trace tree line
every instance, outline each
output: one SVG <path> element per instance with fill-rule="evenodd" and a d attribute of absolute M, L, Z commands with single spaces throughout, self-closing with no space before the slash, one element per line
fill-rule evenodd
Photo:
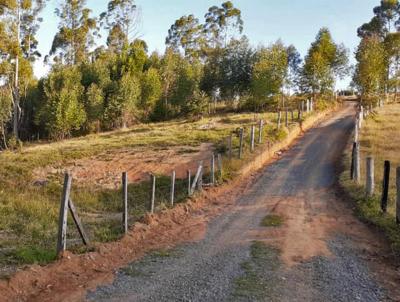
<path fill-rule="evenodd" d="M 369 21 L 358 28 L 358 35 L 361 39 L 360 43 L 355 53 L 357 62 L 355 69 L 353 80 L 353 84 L 361 94 L 365 101 L 375 101 L 383 94 L 393 93 L 396 99 L 399 90 L 400 82 L 400 4 L 398 0 L 382 0 L 379 5 L 373 9 L 374 17 Z"/>
<path fill-rule="evenodd" d="M 280 40 L 267 46 L 253 47 L 243 33 L 244 25 L 241 11 L 230 1 L 209 8 L 202 21 L 193 15 L 182 16 L 173 23 L 167 33 L 165 53 L 149 52 L 146 42 L 136 37 L 141 12 L 134 0 L 110 0 L 104 12 L 95 17 L 85 0 L 62 0 L 55 13 L 59 20 L 58 29 L 48 54 L 43 57 L 38 51 L 37 32 L 44 21 L 40 16 L 46 4 L 46 0 L 0 0 L 0 124 L 3 149 L 34 137 L 57 139 L 126 127 L 139 122 L 159 121 L 182 117 L 199 116 L 215 112 L 216 105 L 223 102 L 229 110 L 263 111 L 279 104 L 280 100 L 291 94 L 325 96 L 333 93 L 336 81 L 348 73 L 348 50 L 341 44 L 335 43 L 328 28 L 322 28 L 303 59 L 293 45 L 286 45 Z M 38 59 L 52 65 L 50 72 L 38 81 L 33 74 L 33 64 Z M 104 32 L 107 36 L 105 45 L 96 45 Z"/>

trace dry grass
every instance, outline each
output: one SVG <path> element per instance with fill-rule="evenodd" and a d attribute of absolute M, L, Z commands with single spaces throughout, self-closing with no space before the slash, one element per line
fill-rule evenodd
<path fill-rule="evenodd" d="M 395 184 L 396 169 L 400 164 L 400 104 L 391 104 L 377 110 L 375 114 L 371 115 L 366 121 L 362 129 L 360 138 L 361 164 L 361 169 L 362 183 L 365 183 L 366 171 L 366 158 L 369 156 L 373 157 L 375 161 L 375 170 L 376 194 L 380 196 L 382 188 L 384 161 L 388 159 L 391 163 L 390 192 L 390 198 L 388 208 L 389 215 L 395 215 L 396 183 Z"/>
<path fill-rule="evenodd" d="M 273 142 L 284 138 L 285 132 L 275 130 L 276 114 L 272 113 L 264 114 L 227 114 L 219 117 L 205 118 L 199 121 L 188 121 L 184 120 L 153 124 L 140 125 L 124 130 L 50 143 L 45 142 L 28 145 L 18 152 L 4 152 L 0 154 L 0 226 L 0 276 L 3 265 L 38 262 L 45 263 L 55 258 L 54 250 L 56 239 L 59 202 L 61 191 L 61 179 L 54 179 L 43 186 L 34 186 L 33 172 L 35 168 L 53 165 L 63 166 L 72 160 L 86 158 L 106 152 L 110 155 L 115 150 L 141 148 L 169 148 L 175 146 L 199 146 L 203 143 L 213 143 L 220 152 L 227 151 L 223 141 L 230 133 L 240 127 L 247 127 L 261 119 L 267 120 L 267 124 L 264 130 L 269 140 Z M 108 241 L 117 239 L 122 235 L 121 220 L 121 190 L 82 187 L 73 189 L 72 196 L 92 241 Z M 142 182 L 129 185 L 129 206 L 130 224 L 142 216 L 147 210 L 149 196 L 149 182 Z M 160 175 L 157 182 L 157 200 L 159 209 L 168 207 L 169 177 Z M 185 180 L 177 180 L 176 191 L 176 202 L 183 202 L 187 199 Z M 233 165 L 226 165 L 225 177 L 229 178 L 240 165 L 235 160 Z M 70 246 L 78 236 L 70 227 Z M 238 147 L 237 138 L 233 146 Z M 75 251 L 82 251 L 78 245 Z M 250 158 L 246 153 L 246 161 Z M 290 129 L 296 124 L 291 124 Z"/>

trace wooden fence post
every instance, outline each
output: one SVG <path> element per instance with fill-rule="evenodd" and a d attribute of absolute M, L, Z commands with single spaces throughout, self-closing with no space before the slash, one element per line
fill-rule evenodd
<path fill-rule="evenodd" d="M 294 111 L 295 110 L 291 109 L 291 121 L 293 124 L 294 120 Z"/>
<path fill-rule="evenodd" d="M 356 143 L 355 153 L 354 162 L 354 178 L 357 184 L 360 184 L 360 151 L 360 147 L 359 143 Z"/>
<path fill-rule="evenodd" d="M 369 197 L 373 196 L 375 187 L 374 172 L 374 160 L 372 157 L 368 157 L 366 163 L 366 192 L 368 197 Z"/>
<path fill-rule="evenodd" d="M 62 195 L 61 200 L 59 216 L 58 234 L 57 247 L 57 254 L 58 256 L 63 252 L 66 250 L 66 243 L 67 225 L 68 209 L 68 205 L 70 197 L 70 192 L 71 188 L 72 180 L 71 176 L 67 173 L 66 173 L 64 178 L 64 182 Z"/>
<path fill-rule="evenodd" d="M 381 208 L 384 213 L 388 212 L 387 211 L 388 195 L 389 191 L 390 173 L 390 161 L 385 161 L 384 164 L 384 172 L 383 185 L 381 203 Z"/>
<path fill-rule="evenodd" d="M 240 128 L 239 135 L 240 142 L 239 143 L 239 159 L 242 159 L 243 151 L 243 143 L 244 129 L 242 128 Z"/>
<path fill-rule="evenodd" d="M 210 166 L 210 172 L 211 184 L 214 185 L 215 183 L 215 154 L 213 153 L 211 157 Z"/>
<path fill-rule="evenodd" d="M 282 115 L 280 110 L 278 113 L 277 124 L 277 128 L 280 129 L 281 125 L 281 121 Z"/>
<path fill-rule="evenodd" d="M 122 214 L 123 221 L 123 225 L 125 234 L 128 233 L 128 179 L 127 172 L 123 172 L 122 177 L 122 183 L 123 203 L 123 216 Z"/>
<path fill-rule="evenodd" d="M 175 169 L 172 173 L 171 178 L 171 185 L 170 198 L 170 202 L 172 208 L 174 206 L 175 192 L 175 188 L 176 174 Z"/>
<path fill-rule="evenodd" d="M 359 141 L 359 130 L 358 125 L 358 121 L 357 119 L 355 124 L 354 131 L 354 141 L 357 142 Z"/>
<path fill-rule="evenodd" d="M 218 152 L 217 159 L 218 167 L 220 179 L 222 180 L 223 174 L 222 158 L 222 155 L 219 153 Z"/>
<path fill-rule="evenodd" d="M 250 148 L 251 152 L 254 152 L 255 146 L 255 126 L 253 125 L 251 126 L 250 141 Z"/>
<path fill-rule="evenodd" d="M 151 183 L 150 206 L 150 213 L 153 214 L 155 209 L 155 202 L 156 184 L 156 176 L 152 174 L 150 175 L 151 179 Z"/>
<path fill-rule="evenodd" d="M 189 197 L 190 196 L 192 195 L 191 192 L 191 171 L 189 170 L 187 170 L 187 179 L 188 185 L 188 189 L 187 193 Z"/>
<path fill-rule="evenodd" d="M 400 224 L 400 168 L 399 166 L 396 170 L 396 182 L 397 190 L 396 207 L 396 223 L 399 224 Z"/>
<path fill-rule="evenodd" d="M 350 175 L 351 180 L 355 180 L 355 157 L 357 142 L 354 142 L 353 144 L 351 156 L 351 160 Z"/>
<path fill-rule="evenodd" d="M 259 123 L 259 130 L 258 143 L 261 144 L 262 144 L 263 128 L 264 123 L 263 120 L 260 120 Z"/>
<path fill-rule="evenodd" d="M 199 162 L 199 165 L 190 190 L 191 195 L 193 194 L 196 188 L 196 185 L 199 189 L 199 182 L 201 181 L 202 175 L 202 168 L 203 170 L 202 162 Z M 202 184 L 201 185 L 202 187 Z"/>
<path fill-rule="evenodd" d="M 197 189 L 200 193 L 202 191 L 203 187 L 203 176 L 204 170 L 203 161 L 200 161 L 199 165 L 201 168 L 200 167 L 200 172 L 199 177 L 197 183 Z"/>

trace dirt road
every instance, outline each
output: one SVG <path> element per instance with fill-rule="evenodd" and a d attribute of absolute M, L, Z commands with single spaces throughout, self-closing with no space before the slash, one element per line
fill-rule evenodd
<path fill-rule="evenodd" d="M 172 250 L 155 252 L 119 271 L 113 284 L 88 293 L 86 298 L 90 301 L 386 301 L 390 301 L 388 288 L 393 278 L 393 270 L 387 267 L 377 255 L 385 251 L 385 243 L 374 233 L 352 216 L 350 207 L 338 196 L 335 187 L 337 165 L 352 129 L 354 112 L 353 106 L 348 106 L 304 135 L 282 158 L 264 169 L 249 191 L 238 197 L 234 207 L 210 222 L 205 237 L 200 241 L 179 246 Z M 276 227 L 261 223 L 265 216 L 274 214 Z"/>

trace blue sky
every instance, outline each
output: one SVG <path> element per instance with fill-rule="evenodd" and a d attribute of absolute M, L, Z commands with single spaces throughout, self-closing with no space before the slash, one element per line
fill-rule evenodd
<path fill-rule="evenodd" d="M 319 29 L 324 26 L 330 29 L 336 42 L 343 42 L 350 49 L 352 54 L 359 41 L 356 34 L 356 30 L 361 24 L 370 20 L 373 7 L 379 4 L 379 0 L 246 0 L 233 0 L 235 6 L 241 9 L 244 22 L 244 32 L 254 46 L 270 44 L 280 38 L 287 44 L 294 44 L 299 51 L 304 55 Z M 165 37 L 170 26 L 176 19 L 184 15 L 193 14 L 201 20 L 211 5 L 219 5 L 224 1 L 208 0 L 137 0 L 137 4 L 142 8 L 142 23 L 140 27 L 140 36 L 148 43 L 150 51 L 156 50 L 163 51 Z M 43 13 L 44 21 L 38 35 L 39 41 L 39 49 L 43 55 L 48 54 L 54 35 L 57 30 L 58 18 L 54 15 L 54 10 L 60 0 L 51 0 Z M 93 11 L 93 15 L 98 15 L 106 9 L 108 0 L 88 0 L 87 4 Z M 35 64 L 35 74 L 39 77 L 44 75 L 47 69 L 41 60 Z M 350 80 L 340 82 L 339 86 L 345 88 Z M 99 39 L 98 44 L 104 42 Z"/>

